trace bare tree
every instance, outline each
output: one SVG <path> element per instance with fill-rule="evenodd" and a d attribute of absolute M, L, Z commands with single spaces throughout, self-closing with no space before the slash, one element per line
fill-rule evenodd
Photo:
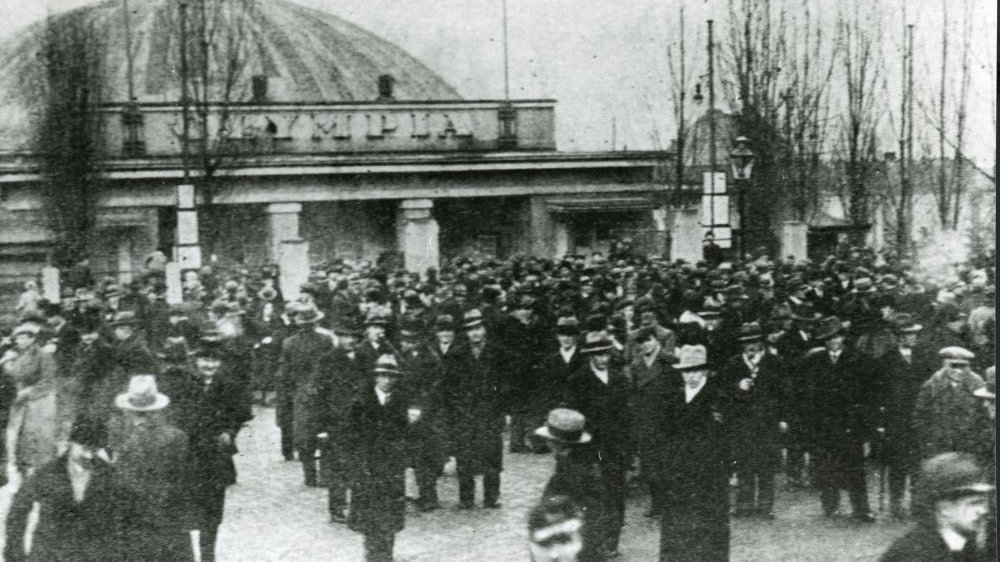
<path fill-rule="evenodd" d="M 670 97 L 672 108 L 677 129 L 676 138 L 674 142 L 676 157 L 674 173 L 677 191 L 682 189 L 684 183 L 686 142 L 688 133 L 689 118 L 686 114 L 687 100 L 687 84 L 690 77 L 687 65 L 685 14 L 685 3 L 681 0 L 679 7 L 679 13 L 677 29 L 677 41 L 669 45 L 667 49 L 667 59 L 669 74 L 671 80 Z"/>
<path fill-rule="evenodd" d="M 43 100 L 40 124 L 37 130 L 36 145 L 40 154 L 44 206 L 49 226 L 55 236 L 54 262 L 58 266 L 69 266 L 81 258 L 91 245 L 96 221 L 96 195 L 100 180 L 100 163 L 103 159 L 100 107 L 102 96 L 102 64 L 104 57 L 102 38 L 96 33 L 89 19 L 82 17 L 49 17 L 45 22 L 43 60 L 44 68 Z"/>

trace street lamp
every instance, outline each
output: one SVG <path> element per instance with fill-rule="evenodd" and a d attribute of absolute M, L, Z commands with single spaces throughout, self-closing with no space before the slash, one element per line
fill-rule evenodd
<path fill-rule="evenodd" d="M 735 140 L 736 148 L 729 154 L 734 182 L 737 189 L 738 198 L 737 205 L 739 217 L 739 250 L 741 256 L 745 254 L 745 233 L 747 229 L 745 209 L 747 193 L 751 176 L 755 153 L 749 148 L 750 140 L 744 136 L 740 136 Z"/>

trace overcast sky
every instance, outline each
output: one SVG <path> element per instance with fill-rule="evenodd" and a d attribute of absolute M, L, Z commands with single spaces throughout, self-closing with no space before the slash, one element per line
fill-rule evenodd
<path fill-rule="evenodd" d="M 597 150 L 610 148 L 614 136 L 616 148 L 642 149 L 655 147 L 657 135 L 665 145 L 675 129 L 668 100 L 667 46 L 678 41 L 677 16 L 679 0 L 508 0 L 512 97 L 557 99 L 557 138 L 561 150 Z M 465 98 L 498 98 L 503 96 L 502 0 L 297 0 L 302 4 L 334 13 L 402 46 L 456 86 Z M 941 0 L 883 0 L 885 20 L 881 24 L 888 90 L 880 95 L 892 99 L 890 110 L 898 107 L 899 50 L 904 2 L 908 20 L 916 25 L 916 72 L 918 88 L 931 93 L 940 78 L 940 45 L 943 17 Z M 996 93 L 988 68 L 996 68 L 996 3 L 991 0 L 973 0 L 973 85 L 970 100 L 970 154 L 992 166 L 995 138 L 990 100 Z M 707 71 L 704 54 L 706 18 L 716 19 L 717 39 L 725 41 L 727 0 L 686 0 L 688 46 L 694 75 Z M 89 3 L 81 0 L 0 0 L 0 38 L 46 15 L 47 9 L 55 12 Z M 811 0 L 820 7 L 827 34 L 832 36 L 837 6 L 847 3 L 830 0 Z M 957 57 L 961 0 L 950 0 L 953 38 L 952 55 Z M 896 150 L 894 138 L 885 138 L 883 151 Z M 801 6 L 801 0 L 785 0 L 791 6 Z M 834 92 L 843 91 L 843 86 L 833 82 Z M 917 122 L 924 120 L 918 107 Z M 958 83 L 957 74 L 948 81 Z"/>

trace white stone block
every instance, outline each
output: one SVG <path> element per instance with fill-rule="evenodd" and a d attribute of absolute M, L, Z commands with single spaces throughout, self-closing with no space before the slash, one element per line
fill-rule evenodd
<path fill-rule="evenodd" d="M 197 245 L 199 242 L 198 217 L 197 211 L 191 210 L 178 210 L 177 217 L 176 242 L 181 245 Z"/>
<path fill-rule="evenodd" d="M 175 262 L 168 262 L 165 267 L 166 295 L 166 302 L 169 304 L 180 304 L 183 300 L 183 289 L 181 271 L 181 267 L 179 263 Z"/>
<path fill-rule="evenodd" d="M 195 206 L 195 190 L 194 185 L 183 184 L 177 186 L 177 206 L 181 209 L 193 209 Z"/>
<path fill-rule="evenodd" d="M 42 293 L 43 297 L 51 302 L 56 303 L 60 303 L 60 269 L 49 266 L 42 269 Z"/>
<path fill-rule="evenodd" d="M 308 254 L 309 248 L 309 242 L 302 240 L 286 240 L 281 242 L 278 263 L 280 272 L 279 283 L 282 294 L 286 300 L 297 300 L 300 295 L 300 286 L 309 280 L 310 267 Z"/>
<path fill-rule="evenodd" d="M 200 246 L 196 245 L 175 246 L 175 260 L 179 265 L 182 270 L 200 269 L 202 265 L 202 256 Z"/>

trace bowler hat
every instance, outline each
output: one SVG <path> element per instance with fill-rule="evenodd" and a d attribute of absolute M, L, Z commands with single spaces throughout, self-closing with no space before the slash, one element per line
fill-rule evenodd
<path fill-rule="evenodd" d="M 557 335 L 578 335 L 580 332 L 579 320 L 574 316 L 566 316 L 564 317 L 560 317 L 557 321 L 555 331 Z"/>
<path fill-rule="evenodd" d="M 401 322 L 399 332 L 401 338 L 408 339 L 416 339 L 420 338 L 423 332 L 423 328 L 420 321 L 416 318 L 407 316 Z"/>
<path fill-rule="evenodd" d="M 745 323 L 740 327 L 738 335 L 738 342 L 748 342 L 757 341 L 763 338 L 764 336 L 762 329 L 759 323 L 755 322 L 748 323 Z"/>
<path fill-rule="evenodd" d="M 816 329 L 814 336 L 815 339 L 819 340 L 823 340 L 840 335 L 844 331 L 843 323 L 835 316 L 830 316 L 820 320 L 820 324 Z"/>
<path fill-rule="evenodd" d="M 564 408 L 556 408 L 549 412 L 545 425 L 535 430 L 535 435 L 548 439 L 569 444 L 583 444 L 591 441 L 591 435 L 585 431 L 585 418 L 583 414 L 575 410 Z"/>
<path fill-rule="evenodd" d="M 129 325 L 134 325 L 138 323 L 138 319 L 133 311 L 128 310 L 122 311 L 116 314 L 114 318 L 110 323 L 110 327 L 115 327 Z"/>
<path fill-rule="evenodd" d="M 295 324 L 301 325 L 313 324 L 321 320 L 325 316 L 323 312 L 319 310 L 313 305 L 301 304 L 293 310 Z"/>
<path fill-rule="evenodd" d="M 609 351 L 614 348 L 611 340 L 603 332 L 595 331 L 587 332 L 584 343 L 580 348 L 582 353 L 587 354 L 595 354 Z"/>
<path fill-rule="evenodd" d="M 161 410 L 169 405 L 171 399 L 158 391 L 155 374 L 140 374 L 131 377 L 127 391 L 116 396 L 115 405 L 120 409 L 138 412 L 145 412 Z"/>
<path fill-rule="evenodd" d="M 455 331 L 455 322 L 453 316 L 448 314 L 438 315 L 435 320 L 434 325 L 434 332 L 449 331 Z"/>
<path fill-rule="evenodd" d="M 390 354 L 385 354 L 378 357 L 373 372 L 374 376 L 383 375 L 401 376 L 403 373 L 400 369 L 394 356 Z"/>
<path fill-rule="evenodd" d="M 543 498 L 540 504 L 536 506 L 530 511 L 528 519 L 528 528 L 530 541 L 537 544 L 544 544 L 553 542 L 562 537 L 580 532 L 583 524 L 581 512 L 572 499 L 564 495 L 551 495 Z"/>
<path fill-rule="evenodd" d="M 391 325 L 391 321 L 387 315 L 374 311 L 366 317 L 365 322 L 365 326 L 378 326 L 387 327 Z"/>
<path fill-rule="evenodd" d="M 924 329 L 921 325 L 916 323 L 912 315 L 908 313 L 897 313 L 892 319 L 893 330 L 897 333 L 916 333 Z"/>
<path fill-rule="evenodd" d="M 470 329 L 483 325 L 484 321 L 482 314 L 479 309 L 471 309 L 463 314 L 463 329 Z"/>

